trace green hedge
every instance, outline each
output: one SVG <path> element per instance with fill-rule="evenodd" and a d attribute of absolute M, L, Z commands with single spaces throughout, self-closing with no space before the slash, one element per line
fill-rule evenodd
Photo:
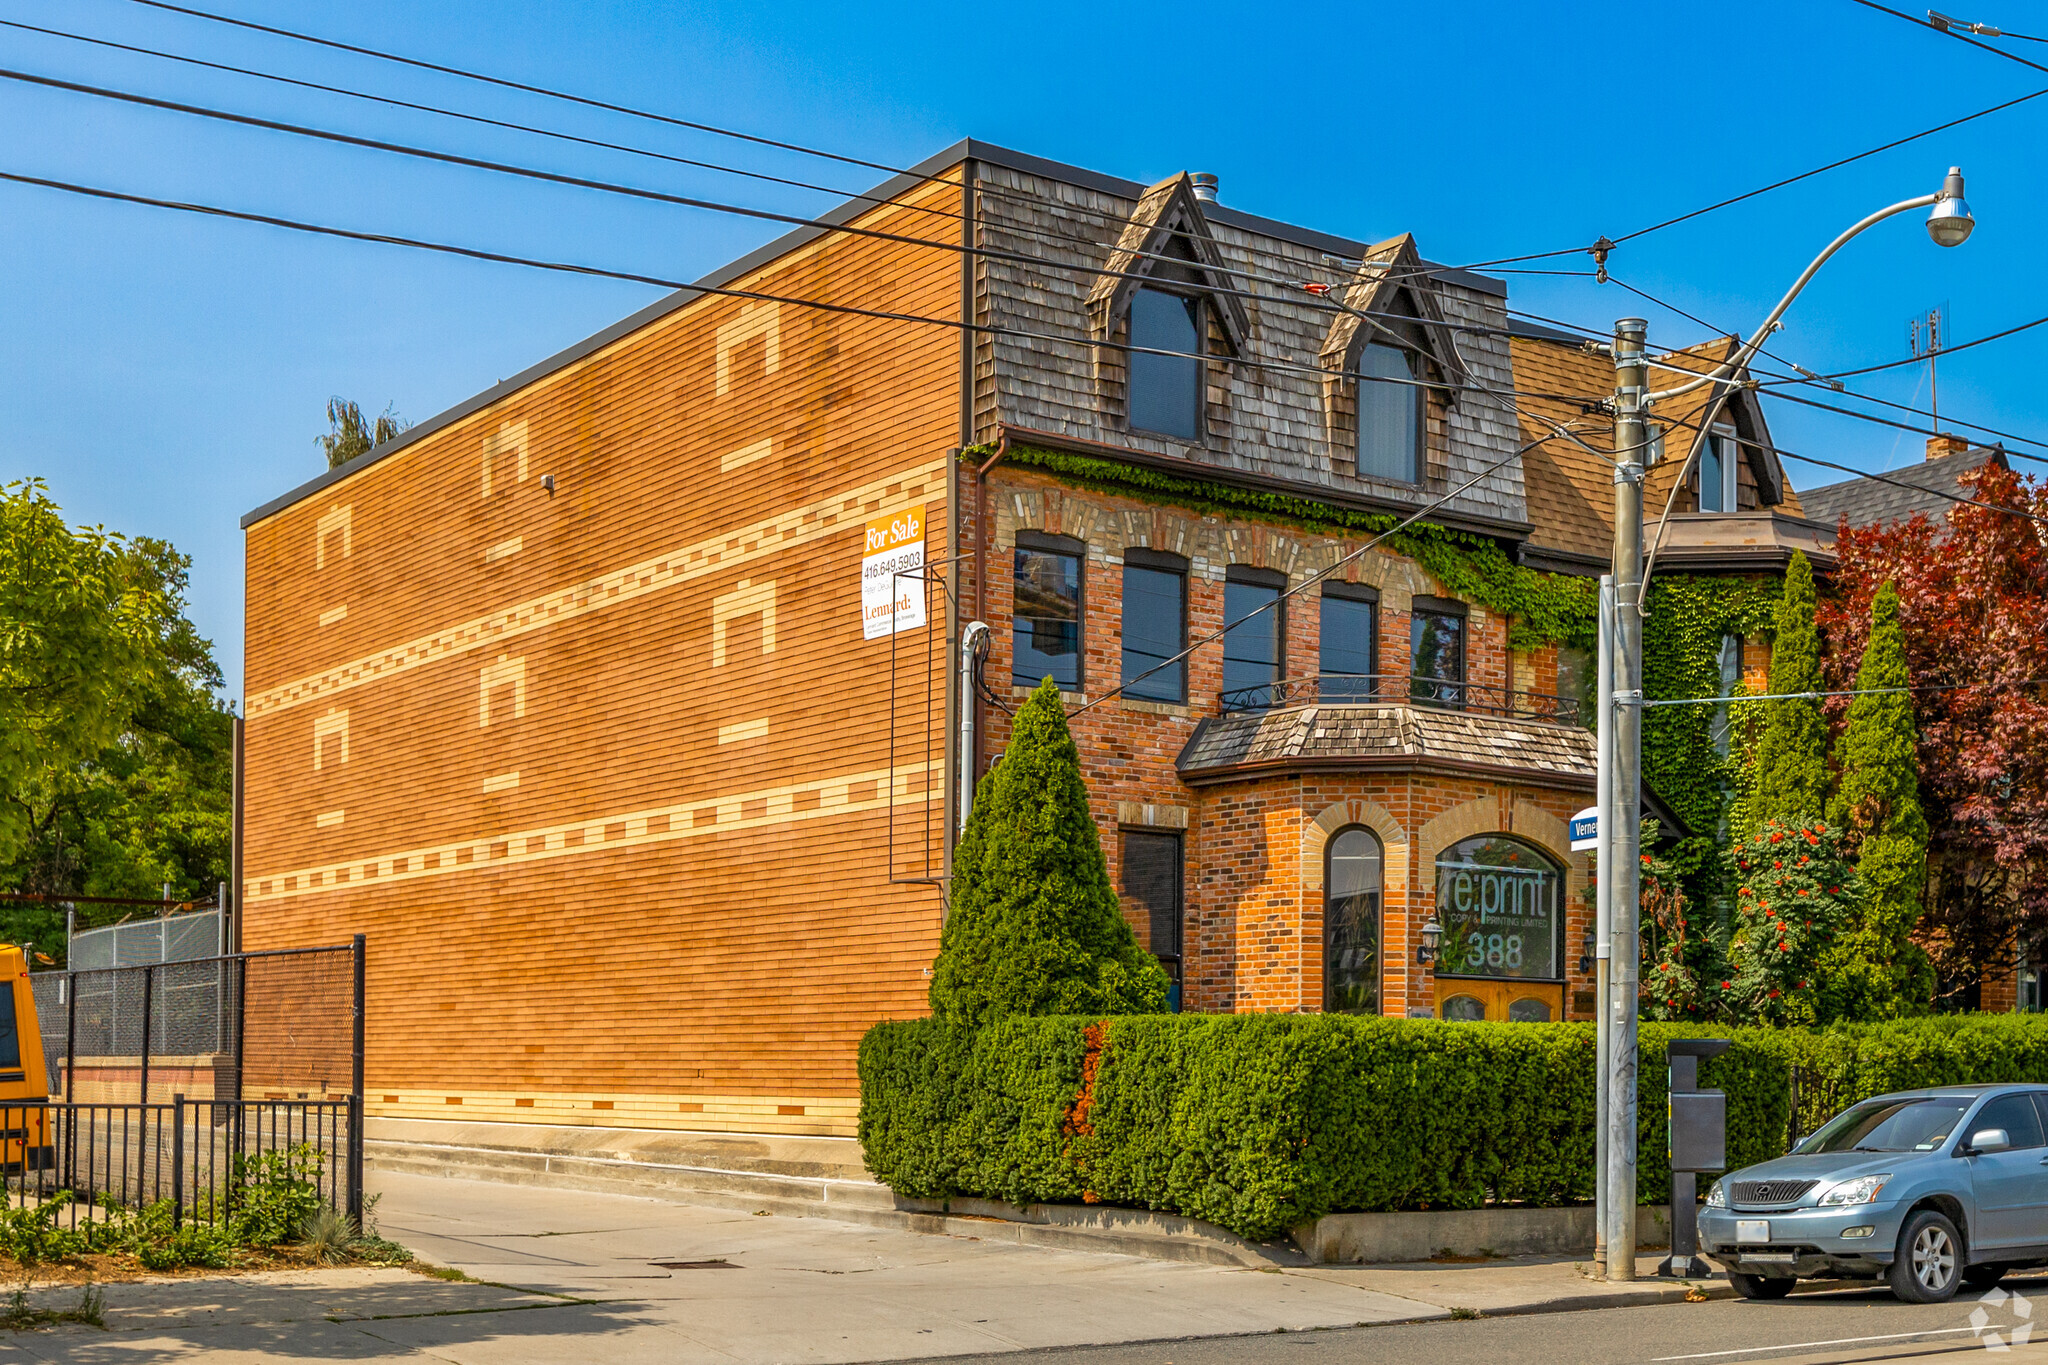
<path fill-rule="evenodd" d="M 1590 1024 L 1466 1024 L 1337 1016 L 1253 1014 L 1011 1019 L 975 1033 L 926 1020 L 877 1024 L 860 1047 L 861 1137 L 870 1169 L 902 1195 L 938 1199 L 965 1194 L 1019 1203 L 1096 1201 L 1184 1213 L 1263 1239 L 1331 1211 L 1476 1207 L 1490 1199 L 1550 1205 L 1593 1197 L 1594 1029 Z M 1639 1198 L 1648 1204 L 1668 1196 L 1664 1046 L 1671 1037 L 1730 1036 L 1736 1046 L 1702 1066 L 1702 1083 L 1729 1093 L 1729 1156 L 1735 1168 L 1781 1154 L 1789 1127 L 1796 1068 L 1804 1132 L 1848 1102 L 1885 1091 L 1973 1080 L 2048 1082 L 2048 1019 L 1980 1014 L 1815 1032 L 1644 1024 L 1639 1079 Z"/>

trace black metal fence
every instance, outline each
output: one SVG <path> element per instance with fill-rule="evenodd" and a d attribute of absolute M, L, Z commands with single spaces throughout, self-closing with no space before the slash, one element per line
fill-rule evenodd
<path fill-rule="evenodd" d="M 1323 674 L 1282 679 L 1275 682 L 1221 692 L 1218 707 L 1224 712 L 1265 710 L 1306 705 L 1417 705 L 1495 717 L 1578 724 L 1578 703 L 1573 699 L 1495 685 L 1403 674 Z"/>
<path fill-rule="evenodd" d="M 130 1208 L 169 1198 L 178 1216 L 223 1217 L 242 1189 L 278 1161 L 300 1159 L 324 1202 L 360 1220 L 362 1173 L 364 938 L 343 946 L 244 953 L 126 968 L 42 973 L 32 976 L 51 1100 L 0 1101 L 0 1145 L 6 1146 L 7 1183 L 16 1193 L 39 1198 L 70 1189 L 88 1218 L 103 1196 Z"/>

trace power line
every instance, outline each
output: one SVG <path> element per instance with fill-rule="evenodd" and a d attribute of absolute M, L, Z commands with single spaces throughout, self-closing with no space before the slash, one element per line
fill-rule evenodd
<path fill-rule="evenodd" d="M 927 183 L 952 183 L 939 177 L 879 162 L 597 99 L 457 67 L 228 16 L 160 0 L 131 0 L 131 3 L 341 51 L 677 127 L 882 172 L 894 176 L 909 176 Z M 1470 270 L 1585 252 L 1589 248 L 1575 247 L 1477 262 L 1448 268 Z M 996 186 L 980 187 L 981 192 L 1028 202 Z M 1108 215 L 1076 206 L 1078 210 L 1111 221 Z"/>
<path fill-rule="evenodd" d="M 1980 682 L 1863 689 L 1852 689 L 1776 694 L 1740 694 L 1704 698 L 1630 699 L 1617 698 L 1617 704 L 1650 707 L 1694 705 L 1713 705 L 1744 702 L 1798 700 L 1819 700 L 1825 698 L 1954 691 L 1977 689 L 2023 688 L 2043 685 L 2044 679 L 2027 679 L 2011 682 Z"/>
<path fill-rule="evenodd" d="M 1939 353 L 1943 356 L 2001 339 L 2048 323 L 2048 315 L 1970 341 L 1942 347 Z M 1849 378 L 1924 362 L 1926 357 L 1922 356 L 1819 375 L 1822 380 Z"/>
<path fill-rule="evenodd" d="M 1809 399 L 1774 388 L 1771 393 L 1774 398 L 1921 435 L 1936 436 L 1945 434 L 1932 428 L 1922 427 Z M 2004 452 L 2009 457 L 2041 463 L 2048 463 L 2048 457 L 2008 450 Z M 2013 436 L 2008 433 L 1995 433 L 2038 445 L 2048 445 L 2032 438 Z M 1975 425 L 1958 421 L 1955 425 L 1970 426 Z M 1854 396 L 1860 398 L 1867 397 L 1859 394 Z"/>
<path fill-rule="evenodd" d="M 0 19 L 0 26 L 237 75 L 360 100 L 653 159 L 876 204 L 896 203 L 919 212 L 960 219 L 964 214 L 882 197 L 624 144 L 362 91 L 21 22 Z"/>
<path fill-rule="evenodd" d="M 1613 239 L 1613 245 L 1618 246 L 1641 236 L 1667 228 L 1785 187 L 2018 105 L 2048 95 L 2047 87 L 1908 135 L 1747 192 L 1660 222 Z"/>
<path fill-rule="evenodd" d="M 1871 0 L 1854 0 L 1855 3 L 1905 21 L 1919 27 L 1926 27 L 1959 41 L 2038 71 L 2048 72 L 2048 67 L 1974 38 L 1949 26 L 1931 23 Z"/>
<path fill-rule="evenodd" d="M 1179 351 L 1096 338 L 1068 336 L 925 315 L 887 311 L 758 290 L 737 289 L 646 274 L 522 256 L 447 243 L 334 227 L 275 216 L 124 192 L 0 170 L 0 180 L 88 197 L 270 226 L 321 236 L 424 250 L 495 263 L 616 280 L 721 297 L 777 303 L 878 320 L 940 326 L 971 333 L 1174 358 L 1233 363 L 1330 379 L 1337 371 L 1297 362 Z M 1372 382 L 1427 388 L 1442 388 L 1484 393 L 1515 412 L 1511 399 L 1518 391 L 1501 391 L 1479 384 L 1434 383 L 1426 380 L 1376 379 Z M 1553 400 L 1566 396 L 1539 395 Z M 1535 413 L 1533 420 L 1549 421 Z"/>
<path fill-rule="evenodd" d="M 935 249 L 973 258 L 1000 260 L 1047 270 L 1142 280 L 1153 279 L 1149 275 L 958 242 L 914 236 L 635 187 L 370 138 L 1 68 L 0 78 L 245 126 L 534 180 L 702 210 Z M 1313 309 L 1356 312 L 1295 280 L 1286 282 L 1305 297 L 1293 300 Z M 1268 300 L 1273 296 L 1212 285 L 1209 292 Z M 1184 260 L 1154 252 L 1135 252 L 1184 265 Z M 1250 275 L 1226 266 L 1218 268 L 1226 275 Z M 1435 273 L 1425 268 L 1415 273 Z"/>

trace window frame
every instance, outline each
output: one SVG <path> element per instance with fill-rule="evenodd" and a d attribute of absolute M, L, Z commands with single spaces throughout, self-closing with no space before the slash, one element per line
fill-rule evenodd
<path fill-rule="evenodd" d="M 1416 352 L 1389 343 L 1368 341 L 1360 347 L 1350 375 L 1354 386 L 1353 441 L 1354 472 L 1357 477 L 1412 486 L 1422 484 L 1428 428 L 1427 387 L 1419 373 Z M 1365 470 L 1364 447 L 1368 431 L 1366 394 L 1370 385 L 1377 394 L 1388 382 L 1404 388 L 1398 381 L 1366 374 L 1363 367 L 1367 356 L 1377 349 L 1399 355 L 1407 368 L 1407 390 L 1413 409 L 1414 434 L 1408 453 L 1408 472 L 1405 478 Z"/>
<path fill-rule="evenodd" d="M 1387 958 L 1385 940 L 1386 918 L 1386 842 L 1369 826 L 1354 822 L 1331 833 L 1323 848 L 1322 944 L 1323 1012 L 1353 1014 L 1368 1018 L 1384 1013 L 1386 1000 Z M 1374 896 L 1373 912 L 1377 919 L 1374 937 L 1374 1009 L 1369 1013 L 1333 1009 L 1334 980 L 1332 962 L 1332 930 L 1333 874 L 1338 842 L 1346 835 L 1360 831 L 1371 839 L 1377 851 L 1379 874 Z"/>
<path fill-rule="evenodd" d="M 1320 587 L 1318 598 L 1319 607 L 1317 661 L 1318 692 L 1319 698 L 1328 685 L 1322 680 L 1335 676 L 1325 665 L 1325 653 L 1328 634 L 1320 603 L 1331 599 L 1367 605 L 1370 609 L 1370 628 L 1366 652 L 1367 664 L 1364 687 L 1368 690 L 1366 700 L 1377 695 L 1377 680 L 1380 670 L 1381 636 L 1384 624 L 1379 590 L 1369 585 L 1339 580 L 1325 580 Z"/>
<path fill-rule="evenodd" d="M 1452 927 L 1447 909 L 1442 903 L 1442 862 L 1468 843 L 1499 840 L 1517 845 L 1541 859 L 1552 879 L 1551 929 L 1553 963 L 1558 975 L 1545 977 L 1461 972 L 1444 967 L 1445 956 L 1440 955 L 1432 975 L 1441 980 L 1475 980 L 1531 984 L 1567 984 L 1570 967 L 1567 957 L 1568 876 L 1567 865 L 1547 849 L 1522 836 L 1510 832 L 1498 830 L 1463 836 L 1438 851 L 1431 863 L 1430 909 L 1448 934 Z"/>
<path fill-rule="evenodd" d="M 1087 546 L 1085 542 L 1073 537 L 1058 534 L 1020 530 L 1016 535 L 1012 554 L 1013 574 L 1010 618 L 1011 656 L 1011 677 L 1013 687 L 1037 687 L 1042 678 L 1023 683 L 1017 680 L 1017 640 L 1016 583 L 1014 575 L 1014 559 L 1016 550 L 1071 556 L 1076 560 L 1075 679 L 1071 689 L 1055 680 L 1062 690 L 1084 695 L 1087 681 L 1086 659 L 1088 600 Z"/>
<path fill-rule="evenodd" d="M 1120 645 L 1120 683 L 1128 691 L 1124 694 L 1137 700 L 1167 704 L 1187 705 L 1189 693 L 1187 659 L 1180 659 L 1178 666 L 1178 695 L 1170 698 L 1148 696 L 1128 690 L 1133 686 L 1127 658 L 1129 609 L 1128 570 L 1132 568 L 1176 575 L 1180 578 L 1180 601 L 1176 653 L 1186 651 L 1189 635 L 1189 580 L 1191 565 L 1187 557 L 1146 547 L 1126 547 L 1121 556 L 1126 574 L 1121 597 Z"/>
<path fill-rule="evenodd" d="M 1703 444 L 1703 455 L 1711 449 L 1719 470 L 1717 493 L 1722 505 L 1713 509 L 1706 506 L 1706 469 L 1704 459 L 1694 473 L 1696 509 L 1703 514 L 1731 514 L 1739 509 L 1739 462 L 1742 457 L 1738 429 L 1731 423 L 1715 423 Z"/>
<path fill-rule="evenodd" d="M 1119 894 L 1145 905 L 1147 915 L 1147 932 L 1145 950 L 1167 970 L 1171 988 L 1170 1009 L 1178 1013 L 1185 981 L 1186 931 L 1186 878 L 1187 868 L 1185 831 L 1144 826 L 1125 826 L 1119 829 Z M 1131 892 L 1129 878 L 1131 840 L 1133 836 L 1170 842 L 1174 850 L 1175 869 L 1173 919 L 1174 938 L 1172 954 L 1161 954 L 1152 938 L 1155 925 L 1153 907 Z"/>
<path fill-rule="evenodd" d="M 1136 285 L 1130 292 L 1124 310 L 1126 342 L 1133 348 L 1125 352 L 1124 416 L 1127 428 L 1132 432 L 1188 444 L 1202 444 L 1207 435 L 1206 406 L 1209 316 L 1212 305 L 1205 291 L 1153 275 Z M 1180 360 L 1179 356 L 1154 354 L 1152 350 L 1140 350 L 1134 324 L 1138 297 L 1147 291 L 1178 299 L 1192 305 L 1195 339 L 1192 363 L 1195 375 L 1192 434 L 1185 435 L 1140 425 L 1135 418 L 1136 362 L 1141 357 L 1154 360 Z"/>
<path fill-rule="evenodd" d="M 1225 575 L 1223 651 L 1226 670 L 1228 666 L 1231 618 L 1228 606 L 1228 588 L 1230 584 L 1271 589 L 1276 593 L 1276 599 L 1270 610 L 1274 621 L 1274 659 L 1272 665 L 1272 677 L 1269 681 L 1250 685 L 1254 687 L 1276 687 L 1286 678 L 1287 640 L 1287 575 L 1280 571 L 1248 565 L 1234 564 L 1226 566 Z M 1231 688 L 1226 681 L 1222 692 L 1251 690 L 1247 688 Z"/>
<path fill-rule="evenodd" d="M 1418 594 L 1410 602 L 1410 623 L 1409 698 L 1431 704 L 1459 708 L 1466 704 L 1470 670 L 1469 607 L 1463 601 Z M 1425 679 L 1417 672 L 1415 647 L 1421 619 L 1425 615 L 1458 620 L 1458 676 L 1454 679 L 1432 677 Z M 1418 686 L 1432 686 L 1440 693 L 1433 698 L 1417 690 Z M 1455 695 L 1448 697 L 1440 694 L 1447 688 Z"/>

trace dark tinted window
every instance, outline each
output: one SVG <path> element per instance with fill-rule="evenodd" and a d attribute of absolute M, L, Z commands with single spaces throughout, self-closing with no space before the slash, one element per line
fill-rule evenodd
<path fill-rule="evenodd" d="M 1128 353 L 1128 413 L 1131 427 L 1191 440 L 1198 439 L 1201 380 L 1200 344 L 1202 305 L 1199 299 L 1142 287 L 1132 294 L 1129 317 L 1130 342 L 1135 349 Z"/>
<path fill-rule="evenodd" d="M 1185 700 L 1185 660 L 1165 664 L 1184 648 L 1186 576 L 1169 570 L 1126 564 L 1123 575 L 1122 680 L 1128 696 L 1177 703 Z"/>
<path fill-rule="evenodd" d="M 1921 1099 L 1867 1101 L 1841 1113 L 1798 1147 L 1801 1153 L 1841 1152 L 1859 1149 L 1884 1152 L 1933 1150 L 1945 1143 L 1971 1102 L 1950 1096 Z"/>
<path fill-rule="evenodd" d="M 1035 687 L 1048 675 L 1064 690 L 1080 689 L 1080 559 L 1079 555 L 1019 546 L 1015 552 L 1013 681 L 1018 686 Z"/>
<path fill-rule="evenodd" d="M 2031 1097 L 2022 1093 L 1991 1100 L 1970 1123 L 1970 1135 L 1988 1129 L 2002 1129 L 2006 1131 L 2010 1144 L 2014 1149 L 2044 1146 L 2044 1136 L 2039 1116 Z"/>
<path fill-rule="evenodd" d="M 1279 677 L 1282 606 L 1276 604 L 1281 589 L 1265 584 L 1227 580 L 1225 585 L 1224 692 L 1274 685 Z"/>
<path fill-rule="evenodd" d="M 1144 908 L 1148 927 L 1147 947 L 1167 969 L 1174 984 L 1176 1009 L 1181 975 L 1183 900 L 1182 842 L 1179 834 L 1135 831 L 1125 831 L 1122 838 L 1122 882 L 1124 895 Z"/>
<path fill-rule="evenodd" d="M 1364 347 L 1360 355 L 1358 393 L 1358 471 L 1361 475 L 1408 483 L 1417 482 L 1418 457 L 1421 445 L 1423 389 L 1416 385 L 1409 353 L 1393 346 L 1374 343 Z"/>
<path fill-rule="evenodd" d="M 20 1042 L 15 1011 L 15 992 L 19 986 L 9 985 L 5 1000 L 0 1000 L 0 1069 L 17 1070 L 22 1068 Z"/>
<path fill-rule="evenodd" d="M 1321 597 L 1319 658 L 1320 698 L 1325 701 L 1367 700 L 1373 695 L 1371 678 L 1375 668 L 1376 603 L 1333 596 L 1326 593 Z"/>
<path fill-rule="evenodd" d="M 1327 852 L 1324 963 L 1325 985 L 1324 1009 L 1328 1012 L 1375 1014 L 1380 1010 L 1380 937 L 1383 864 L 1379 839 L 1368 830 L 1355 827 L 1341 831 L 1331 841 Z"/>
<path fill-rule="evenodd" d="M 1457 705 L 1463 701 L 1463 684 L 1465 671 L 1465 620 L 1461 616 L 1418 608 L 1411 616 L 1411 672 L 1414 679 L 1411 690 L 1416 699 Z"/>

